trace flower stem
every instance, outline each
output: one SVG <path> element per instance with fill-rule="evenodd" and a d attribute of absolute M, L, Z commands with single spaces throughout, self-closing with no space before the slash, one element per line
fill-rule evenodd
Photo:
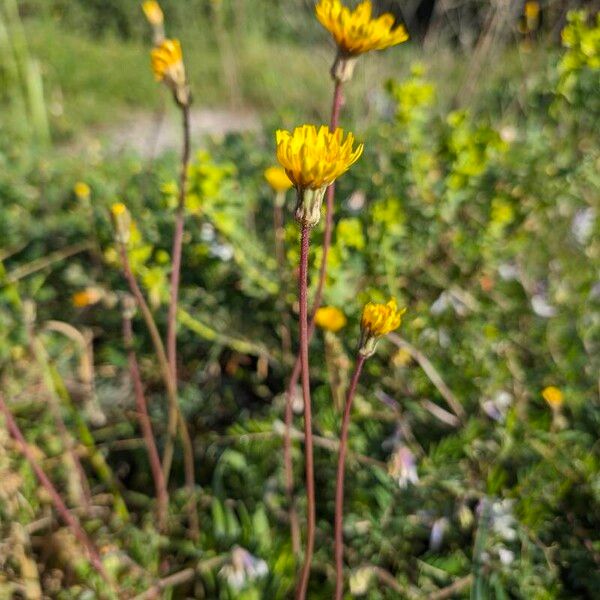
<path fill-rule="evenodd" d="M 189 104 L 181 105 L 183 124 L 183 147 L 182 152 L 178 203 L 176 214 L 172 251 L 172 266 L 170 284 L 170 298 L 167 321 L 167 357 L 173 380 L 173 384 L 177 392 L 177 312 L 180 283 L 183 239 L 185 219 L 185 200 L 187 192 L 188 174 L 191 144 L 190 137 L 190 114 Z M 168 429 L 170 433 L 167 439 L 163 456 L 163 470 L 169 475 L 174 449 L 174 439 L 177 428 L 178 413 L 170 409 L 168 420 Z"/>
<path fill-rule="evenodd" d="M 343 526 L 344 492 L 345 463 L 347 451 L 348 434 L 352 404 L 356 389 L 366 358 L 359 354 L 357 358 L 355 368 L 347 395 L 343 418 L 338 459 L 335 505 L 335 552 L 336 574 L 336 583 L 335 600 L 341 600 L 343 595 L 344 582 L 343 575 Z"/>
<path fill-rule="evenodd" d="M 283 450 L 286 493 L 288 499 L 291 534 L 293 547 L 297 547 L 294 542 L 298 537 L 298 520 L 293 491 L 293 461 L 291 453 L 291 430 L 293 423 L 293 398 L 301 371 L 301 364 L 300 355 L 298 355 L 286 390 L 285 423 L 284 446 Z M 327 262 L 332 236 L 334 207 L 335 182 L 327 188 L 326 205 L 327 206 L 322 255 L 318 282 L 314 298 L 312 311 L 308 328 L 308 342 L 312 337 L 314 330 L 314 322 L 316 313 L 321 303 L 327 271 Z M 334 89 L 330 127 L 331 130 L 337 127 L 343 101 L 343 87 L 342 82 L 336 81 Z"/>
<path fill-rule="evenodd" d="M 299 583 L 296 594 L 296 600 L 304 600 L 306 596 L 314 547 L 316 514 L 314 480 L 312 425 L 308 345 L 308 302 L 307 298 L 308 278 L 308 261 L 310 230 L 307 225 L 303 225 L 301 231 L 301 248 L 299 282 L 299 312 L 300 354 L 302 373 L 302 384 L 304 404 L 305 459 L 307 506 L 307 529 L 304 562 Z"/>
<path fill-rule="evenodd" d="M 199 535 L 199 527 L 195 496 L 195 481 L 193 449 L 187 426 L 179 408 L 177 397 L 177 390 L 161 337 L 151 312 L 140 288 L 132 272 L 125 244 L 119 244 L 123 272 L 138 307 L 141 312 L 151 337 L 167 392 L 170 416 L 173 412 L 176 416 L 174 429 L 169 429 L 167 435 L 171 439 L 176 435 L 178 423 L 182 441 L 186 486 L 190 495 L 189 510 L 190 534 L 193 539 L 197 539 Z M 171 461 L 167 463 L 164 458 L 162 468 L 166 485 L 168 485 Z"/>
<path fill-rule="evenodd" d="M 104 567 L 98 550 L 77 519 L 65 504 L 60 495 L 35 458 L 6 403 L 2 394 L 0 394 L 0 411 L 4 416 L 7 428 L 12 437 L 16 440 L 19 449 L 30 465 L 40 482 L 47 492 L 56 510 L 77 539 L 87 550 L 92 565 L 100 575 L 112 588 L 113 584 Z"/>
<path fill-rule="evenodd" d="M 138 418 L 146 446 L 154 484 L 157 501 L 157 516 L 159 532 L 166 532 L 169 499 L 164 477 L 156 444 L 147 408 L 147 404 L 141 380 L 138 363 L 133 344 L 133 333 L 131 320 L 126 308 L 123 317 L 123 330 L 124 340 L 128 355 L 129 368 L 134 388 Z"/>

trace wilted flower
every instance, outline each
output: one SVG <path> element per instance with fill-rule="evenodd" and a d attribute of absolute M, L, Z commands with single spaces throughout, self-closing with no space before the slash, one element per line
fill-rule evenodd
<path fill-rule="evenodd" d="M 439 550 L 442 545 L 444 536 L 449 524 L 447 518 L 443 517 L 438 519 L 434 522 L 430 533 L 429 548 L 431 551 L 435 551 Z"/>
<path fill-rule="evenodd" d="M 338 55 L 332 71 L 333 77 L 340 81 L 348 81 L 352 76 L 356 57 L 361 54 L 373 50 L 381 50 L 408 40 L 408 33 L 402 24 L 396 26 L 394 14 L 386 13 L 374 19 L 373 14 L 373 8 L 371 0 L 366 0 L 362 2 L 352 11 L 339 0 L 320 0 L 315 9 L 317 18 L 322 25 L 331 33 L 338 47 Z"/>
<path fill-rule="evenodd" d="M 91 193 L 90 187 L 87 183 L 79 181 L 73 186 L 73 191 L 76 197 L 81 200 L 84 200 L 90 197 Z"/>
<path fill-rule="evenodd" d="M 264 176 L 267 182 L 276 193 L 285 192 L 290 189 L 293 185 L 283 168 L 274 166 L 267 168 L 264 172 Z"/>
<path fill-rule="evenodd" d="M 499 422 L 503 422 L 506 416 L 506 414 L 512 403 L 513 399 L 512 395 L 509 392 L 502 390 L 495 395 L 493 399 L 484 400 L 482 403 L 482 407 L 485 413 L 491 418 Z"/>
<path fill-rule="evenodd" d="M 304 225 L 313 226 L 319 222 L 322 202 L 326 188 L 355 163 L 363 152 L 363 144 L 354 147 L 355 140 L 352 133 L 348 133 L 344 140 L 344 130 L 338 128 L 332 133 L 327 126 L 322 126 L 318 129 L 313 125 L 305 125 L 295 128 L 293 132 L 282 130 L 276 131 L 277 159 L 298 191 L 298 199 L 296 210 L 296 219 Z"/>
<path fill-rule="evenodd" d="M 223 577 L 232 588 L 237 591 L 241 590 L 247 583 L 262 577 L 268 574 L 268 567 L 265 561 L 254 556 L 243 548 L 237 546 L 232 550 L 230 562 L 221 568 L 219 575 Z"/>
<path fill-rule="evenodd" d="M 315 314 L 315 324 L 326 331 L 337 332 L 345 326 L 347 322 L 347 320 L 343 312 L 338 308 L 331 306 L 323 306 L 318 309 Z"/>
<path fill-rule="evenodd" d="M 562 391 L 558 388 L 554 386 L 546 386 L 542 391 L 542 396 L 544 399 L 553 410 L 558 410 L 562 405 L 564 400 Z"/>
<path fill-rule="evenodd" d="M 83 308 L 95 304 L 102 299 L 104 294 L 102 290 L 98 288 L 90 287 L 75 293 L 72 297 L 72 302 L 74 307 L 79 308 Z"/>
<path fill-rule="evenodd" d="M 383 304 L 370 302 L 364 307 L 361 322 L 361 339 L 359 352 L 364 356 L 369 357 L 374 353 L 377 342 L 380 338 L 397 329 L 401 325 L 402 316 L 406 311 L 406 309 L 398 309 L 396 300 L 392 298 L 387 304 Z"/>
<path fill-rule="evenodd" d="M 417 484 L 419 481 L 416 465 L 415 457 L 411 450 L 406 446 L 402 445 L 393 453 L 390 469 L 390 475 L 397 480 L 399 487 L 404 489 L 410 484 Z"/>
<path fill-rule="evenodd" d="M 111 215 L 115 231 L 115 238 L 118 243 L 127 244 L 129 241 L 131 230 L 131 216 L 125 204 L 121 203 L 114 203 L 111 208 Z"/>
<path fill-rule="evenodd" d="M 164 39 L 160 44 L 151 51 L 151 60 L 152 70 L 157 81 L 162 81 L 173 91 L 176 101 L 181 105 L 185 105 L 189 104 L 190 98 L 186 77 L 182 51 L 180 42 L 176 39 Z"/>

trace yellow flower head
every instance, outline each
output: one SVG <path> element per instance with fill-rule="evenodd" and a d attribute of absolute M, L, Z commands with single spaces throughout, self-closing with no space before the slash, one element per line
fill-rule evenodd
<path fill-rule="evenodd" d="M 272 189 L 276 192 L 284 192 L 290 189 L 293 185 L 286 173 L 284 169 L 280 167 L 273 166 L 268 168 L 264 172 L 264 177 Z"/>
<path fill-rule="evenodd" d="M 345 326 L 347 322 L 347 320 L 343 312 L 338 308 L 331 306 L 323 306 L 318 309 L 315 314 L 315 324 L 324 330 L 333 332 L 333 333 L 337 332 Z"/>
<path fill-rule="evenodd" d="M 561 407 L 563 403 L 563 394 L 560 389 L 554 386 L 548 386 L 543 389 L 542 394 L 544 399 L 552 409 L 557 409 Z"/>
<path fill-rule="evenodd" d="M 151 63 L 153 72 L 157 81 L 165 81 L 168 83 L 173 82 L 179 84 L 179 82 L 185 83 L 185 75 L 181 45 L 178 39 L 165 39 L 162 43 L 151 51 Z"/>
<path fill-rule="evenodd" d="M 149 23 L 153 26 L 157 26 L 162 25 L 164 21 L 164 17 L 163 12 L 159 4 L 156 0 L 147 0 L 142 3 L 142 9 Z"/>
<path fill-rule="evenodd" d="M 351 56 L 355 56 L 373 50 L 382 50 L 391 46 L 405 42 L 409 37 L 404 25 L 395 26 L 395 18 L 391 13 L 386 13 L 376 18 L 372 17 L 373 9 L 371 0 L 364 0 L 352 11 L 342 4 L 341 0 L 320 0 L 316 7 L 316 15 L 318 20 L 332 35 L 336 42 L 341 53 Z"/>
<path fill-rule="evenodd" d="M 80 182 L 75 183 L 73 190 L 77 198 L 81 200 L 89 198 L 91 194 L 91 190 L 89 185 L 84 182 Z"/>
<path fill-rule="evenodd" d="M 540 6 L 539 2 L 535 1 L 527 1 L 524 6 L 524 13 L 527 19 L 535 19 L 539 16 L 540 10 Z"/>
<path fill-rule="evenodd" d="M 363 310 L 361 322 L 361 328 L 370 336 L 377 337 L 381 337 L 393 331 L 399 327 L 401 323 L 401 318 L 407 309 L 398 309 L 396 300 L 392 298 L 387 304 L 382 304 L 370 302 L 366 304 Z"/>
<path fill-rule="evenodd" d="M 72 297 L 72 302 L 75 308 L 83 308 L 95 304 L 102 298 L 103 294 L 101 290 L 97 288 L 87 288 L 76 293 Z"/>
<path fill-rule="evenodd" d="M 344 141 L 344 131 L 339 128 L 332 133 L 327 126 L 322 126 L 318 129 L 313 125 L 305 125 L 295 128 L 293 132 L 282 130 L 276 131 L 277 153 L 277 158 L 291 181 L 298 189 L 320 189 L 328 186 L 353 165 L 361 155 L 364 148 L 362 143 L 353 148 L 355 140 L 353 134 L 349 133 Z"/>

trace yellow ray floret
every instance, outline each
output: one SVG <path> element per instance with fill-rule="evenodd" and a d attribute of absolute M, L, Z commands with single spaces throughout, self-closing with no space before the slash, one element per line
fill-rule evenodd
<path fill-rule="evenodd" d="M 342 4 L 340 0 L 320 0 L 315 9 L 317 18 L 322 25 L 331 33 L 341 52 L 350 55 L 356 55 L 373 50 L 381 50 L 405 42 L 409 37 L 404 25 L 395 26 L 395 18 L 390 12 L 373 19 L 373 8 L 370 0 L 363 1 L 352 11 Z"/>
<path fill-rule="evenodd" d="M 366 304 L 363 310 L 361 322 L 362 329 L 370 336 L 381 337 L 393 331 L 399 327 L 401 323 L 401 316 L 405 313 L 406 309 L 399 310 L 395 299 L 391 299 L 387 304 L 382 304 L 370 302 Z"/>
<path fill-rule="evenodd" d="M 563 394 L 560 389 L 554 386 L 548 386 L 543 389 L 542 394 L 543 398 L 548 404 L 548 405 L 554 409 L 560 408 L 563 403 Z"/>
<path fill-rule="evenodd" d="M 164 18 L 163 12 L 159 4 L 156 0 L 147 0 L 142 3 L 142 8 L 147 20 L 150 24 L 154 26 L 163 24 Z"/>
<path fill-rule="evenodd" d="M 313 125 L 303 125 L 290 132 L 281 129 L 276 132 L 277 152 L 278 160 L 295 186 L 300 189 L 319 189 L 329 185 L 357 161 L 363 151 L 363 143 L 353 148 L 355 140 L 352 133 L 348 133 L 344 141 L 344 131 L 339 128 L 332 133 L 327 126 L 322 126 L 318 129 Z"/>
<path fill-rule="evenodd" d="M 176 39 L 165 39 L 160 45 L 152 50 L 151 55 L 151 63 L 153 72 L 157 81 L 166 80 L 178 84 L 185 80 L 182 51 L 180 42 Z"/>
<path fill-rule="evenodd" d="M 336 333 L 346 325 L 347 320 L 343 312 L 338 308 L 331 306 L 323 306 L 318 309 L 315 314 L 315 324 L 322 329 Z"/>
<path fill-rule="evenodd" d="M 275 192 L 284 192 L 290 189 L 293 185 L 283 168 L 275 166 L 267 168 L 264 172 L 264 176 L 267 182 Z"/>

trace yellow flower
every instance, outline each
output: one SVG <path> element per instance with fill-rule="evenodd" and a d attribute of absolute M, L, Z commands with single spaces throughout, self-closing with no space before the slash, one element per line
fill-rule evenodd
<path fill-rule="evenodd" d="M 326 331 L 337 332 L 345 326 L 347 322 L 347 320 L 343 312 L 338 308 L 331 306 L 323 306 L 316 311 L 315 318 L 315 324 Z"/>
<path fill-rule="evenodd" d="M 327 126 L 322 126 L 318 129 L 313 125 L 304 125 L 294 129 L 293 133 L 283 130 L 276 131 L 277 157 L 289 178 L 297 188 L 319 189 L 328 186 L 353 165 L 363 153 L 363 143 L 353 149 L 355 138 L 350 132 L 344 141 L 344 130 L 338 128 L 332 133 Z"/>
<path fill-rule="evenodd" d="M 320 0 L 315 9 L 317 18 L 322 25 L 331 33 L 337 44 L 340 52 L 348 56 L 355 56 L 373 50 L 382 50 L 391 46 L 405 42 L 409 37 L 405 28 L 402 24 L 395 27 L 395 18 L 391 13 L 386 13 L 377 18 L 372 17 L 373 8 L 371 0 L 366 0 L 362 2 L 352 11 L 342 4 L 340 0 Z"/>
<path fill-rule="evenodd" d="M 151 52 L 151 62 L 152 70 L 157 81 L 163 81 L 173 92 L 178 103 L 182 105 L 187 105 L 190 99 L 188 89 L 181 45 L 178 39 L 163 39 Z"/>
<path fill-rule="evenodd" d="M 164 21 L 164 17 L 163 12 L 159 4 L 156 0 L 147 0 L 142 3 L 142 8 L 145 15 L 149 23 L 154 26 L 162 25 Z"/>
<path fill-rule="evenodd" d="M 539 15 L 540 11 L 540 7 L 539 2 L 535 1 L 529 1 L 525 3 L 524 9 L 524 13 L 527 19 L 536 19 Z"/>
<path fill-rule="evenodd" d="M 274 166 L 267 168 L 264 172 L 264 177 L 268 183 L 275 192 L 284 192 L 290 189 L 293 185 L 283 168 Z"/>
<path fill-rule="evenodd" d="M 327 126 L 322 126 L 318 129 L 313 125 L 302 125 L 291 132 L 283 130 L 276 131 L 277 159 L 298 191 L 298 200 L 295 213 L 296 219 L 304 226 L 312 227 L 317 224 L 320 218 L 321 207 L 326 188 L 355 163 L 361 155 L 364 147 L 361 143 L 354 149 L 354 135 L 350 133 L 344 138 L 344 131 L 339 128 L 332 133 Z"/>
<path fill-rule="evenodd" d="M 381 337 L 393 331 L 399 327 L 401 323 L 401 318 L 407 309 L 398 310 L 397 304 L 396 300 L 392 298 L 387 304 L 382 304 L 370 302 L 364 307 L 362 315 L 361 324 L 362 328 L 368 331 L 370 335 Z"/>
<path fill-rule="evenodd" d="M 87 288 L 83 290 L 76 293 L 72 296 L 72 301 L 73 305 L 77 308 L 83 308 L 97 303 L 101 299 L 103 295 L 102 291 L 97 288 Z"/>
<path fill-rule="evenodd" d="M 75 183 L 73 190 L 77 198 L 81 200 L 89 198 L 91 194 L 91 190 L 89 185 L 84 182 L 80 182 Z"/>
<path fill-rule="evenodd" d="M 406 311 L 406 309 L 398 309 L 396 300 L 392 298 L 387 304 L 383 304 L 370 302 L 364 306 L 361 321 L 361 340 L 359 352 L 364 356 L 369 357 L 374 353 L 378 340 L 384 336 L 398 328 L 401 324 L 402 316 Z"/>
<path fill-rule="evenodd" d="M 563 394 L 560 389 L 554 386 L 546 386 L 542 391 L 542 395 L 544 399 L 549 405 L 553 409 L 558 409 L 562 406 L 563 402 Z"/>

